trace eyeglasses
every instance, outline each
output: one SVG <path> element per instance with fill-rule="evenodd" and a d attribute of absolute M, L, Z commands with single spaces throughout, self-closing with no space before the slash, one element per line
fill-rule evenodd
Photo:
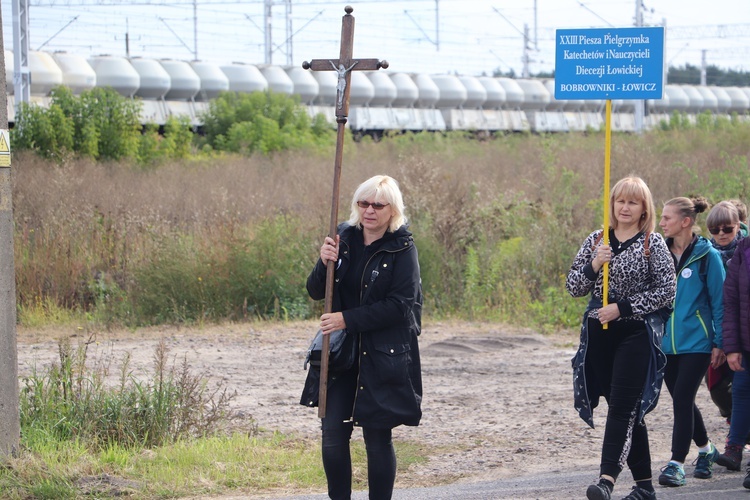
<path fill-rule="evenodd" d="M 358 201 L 357 204 L 360 208 L 364 209 L 368 209 L 371 205 L 373 209 L 378 211 L 389 205 L 388 203 L 384 204 L 380 203 L 371 203 L 367 201 Z"/>
<path fill-rule="evenodd" d="M 721 232 L 728 234 L 732 233 L 735 230 L 736 226 L 732 225 L 734 226 L 729 226 L 715 227 L 709 228 L 709 232 L 714 235 L 718 235 Z"/>

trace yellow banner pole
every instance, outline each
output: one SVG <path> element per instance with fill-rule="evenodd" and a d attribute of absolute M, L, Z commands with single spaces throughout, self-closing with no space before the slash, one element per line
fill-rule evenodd
<path fill-rule="evenodd" d="M 605 129 L 605 154 L 604 177 L 603 204 L 603 245 L 609 245 L 609 227 L 610 223 L 609 218 L 609 199 L 610 181 L 611 159 L 611 110 L 612 106 L 611 99 L 606 99 Z M 602 269 L 603 273 L 603 306 L 608 305 L 608 289 L 609 267 L 607 262 L 605 262 Z M 609 325 L 605 323 L 602 329 L 607 329 Z"/>

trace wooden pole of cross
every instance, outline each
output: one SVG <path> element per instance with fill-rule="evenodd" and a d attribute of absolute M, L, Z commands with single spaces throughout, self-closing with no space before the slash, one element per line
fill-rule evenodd
<path fill-rule="evenodd" d="M 342 22 L 340 54 L 338 59 L 316 59 L 309 62 L 304 61 L 301 67 L 315 71 L 334 71 L 338 74 L 335 112 L 337 124 L 337 138 L 334 165 L 333 191 L 332 196 L 330 222 L 328 235 L 332 238 L 336 238 L 339 206 L 340 180 L 342 165 L 345 127 L 348 119 L 351 72 L 359 70 L 376 70 L 389 67 L 387 61 L 375 59 L 353 59 L 353 45 L 354 23 L 353 10 L 352 6 L 346 6 Z M 324 335 L 321 356 L 321 363 L 318 418 L 325 417 L 326 410 L 330 340 L 328 335 Z M 332 312 L 334 274 L 336 262 L 327 262 L 326 289 L 324 305 L 324 313 Z"/>

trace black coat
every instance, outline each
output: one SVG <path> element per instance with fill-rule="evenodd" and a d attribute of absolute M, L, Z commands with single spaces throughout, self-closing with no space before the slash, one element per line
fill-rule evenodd
<path fill-rule="evenodd" d="M 399 425 L 418 425 L 421 415 L 422 384 L 420 360 L 417 338 L 421 330 L 421 310 L 422 302 L 420 273 L 417 250 L 410 232 L 403 226 L 393 233 L 387 231 L 382 239 L 374 243 L 378 248 L 366 264 L 361 279 L 361 290 L 343 292 L 361 294 L 361 306 L 343 311 L 348 332 L 359 336 L 359 360 L 357 393 L 352 411 L 354 425 L 377 428 L 392 428 Z M 339 226 L 340 243 L 339 254 L 340 261 L 335 272 L 332 312 L 341 312 L 340 285 L 342 278 L 349 270 L 349 242 L 355 237 L 362 237 L 361 230 L 345 223 Z M 318 300 L 325 299 L 326 268 L 319 258 L 307 281 L 307 289 L 311 298 Z M 311 368 L 308 373 L 300 403 L 306 406 L 318 406 L 320 370 Z M 339 381 L 329 377 L 329 387 Z"/>

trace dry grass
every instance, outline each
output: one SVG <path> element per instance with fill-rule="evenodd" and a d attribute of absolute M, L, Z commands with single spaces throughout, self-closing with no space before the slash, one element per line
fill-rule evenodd
<path fill-rule="evenodd" d="M 111 280 L 127 291 L 132 284 L 134 270 L 147 263 L 164 243 L 187 235 L 200 251 L 252 236 L 259 222 L 283 215 L 296 219 L 311 239 L 308 246 L 310 265 L 315 257 L 317 245 L 328 230 L 333 169 L 333 151 L 318 153 L 297 150 L 268 156 L 203 158 L 144 170 L 129 166 L 76 161 L 59 166 L 26 153 L 15 157 L 13 174 L 18 287 L 21 304 L 43 306 L 48 297 L 64 308 L 96 303 L 90 283 Z M 374 174 L 389 174 L 400 181 L 421 253 L 432 261 L 422 267 L 436 281 L 461 281 L 464 255 L 469 247 L 485 245 L 484 259 L 502 240 L 514 237 L 528 238 L 526 250 L 544 244 L 543 239 L 563 237 L 566 243 L 554 251 L 565 254 L 576 250 L 567 244 L 599 224 L 604 156 L 604 134 L 510 135 L 482 141 L 438 134 L 387 138 L 377 144 L 367 140 L 346 144 L 342 177 L 339 220 L 348 218 L 350 197 L 358 183 Z M 632 173 L 642 176 L 652 188 L 657 206 L 673 196 L 700 194 L 715 202 L 718 196 L 748 198 L 750 127 L 744 125 L 709 131 L 689 130 L 613 136 L 611 182 Z M 441 293 L 461 294 L 460 282 L 444 286 Z M 536 232 L 525 231 L 531 226 L 539 226 Z"/>
<path fill-rule="evenodd" d="M 60 167 L 27 153 L 14 158 L 14 207 L 16 222 L 37 226 L 61 218 L 69 222 L 78 219 L 87 220 L 98 214 L 117 219 L 119 223 L 141 228 L 178 227 L 196 229 L 229 220 L 246 222 L 280 213 L 304 213 L 306 218 L 328 219 L 334 159 L 331 155 L 291 152 L 271 156 L 233 157 L 198 161 L 188 164 L 169 164 L 156 170 L 143 171 L 121 165 L 103 165 L 81 160 Z M 505 192 L 524 192 L 529 200 L 550 201 L 545 195 L 550 189 L 544 171 L 550 162 L 577 172 L 584 193 L 600 192 L 604 155 L 603 135 L 585 136 L 570 134 L 557 136 L 509 136 L 490 141 L 437 141 L 433 144 L 416 141 L 410 146 L 405 140 L 347 145 L 341 183 L 342 217 L 346 215 L 350 194 L 359 182 L 371 175 L 386 173 L 400 180 L 409 206 L 436 205 L 461 196 L 476 184 L 478 198 L 486 203 Z M 724 156 L 747 156 L 750 145 L 714 140 L 698 148 L 689 131 L 636 136 L 616 135 L 612 141 L 612 180 L 633 172 L 645 177 L 659 200 L 682 194 L 691 187 L 678 174 L 688 166 L 707 173 L 725 166 Z M 665 141 L 677 143 L 673 149 L 665 150 Z"/>

